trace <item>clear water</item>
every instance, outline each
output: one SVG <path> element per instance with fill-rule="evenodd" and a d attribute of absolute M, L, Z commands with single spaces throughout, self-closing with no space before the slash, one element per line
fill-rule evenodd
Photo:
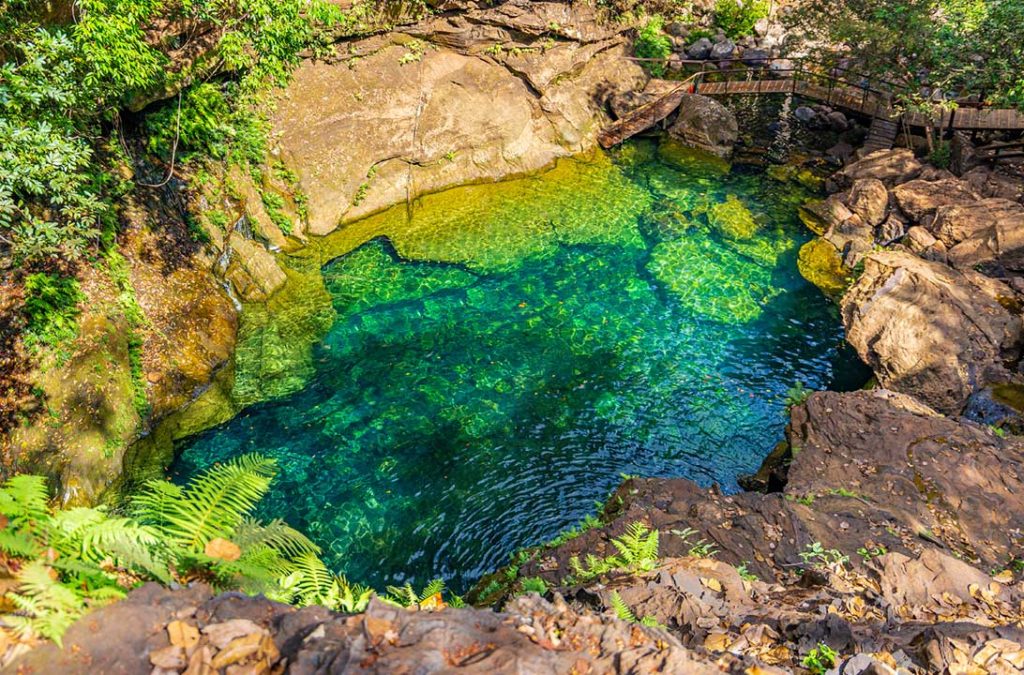
<path fill-rule="evenodd" d="M 753 470 L 783 434 L 785 390 L 798 381 L 812 388 L 849 388 L 863 384 L 863 371 L 843 345 L 836 311 L 796 273 L 795 254 L 806 237 L 794 212 L 805 195 L 797 185 L 775 182 L 756 170 L 724 169 L 675 151 L 657 157 L 651 144 L 628 145 L 612 162 L 606 156 L 563 164 L 549 174 L 494 186 L 460 188 L 396 210 L 366 232 L 385 232 L 323 267 L 336 319 L 313 353 L 314 374 L 301 390 L 277 400 L 251 406 L 229 422 L 185 442 L 174 470 L 178 478 L 240 453 L 261 452 L 278 458 L 282 471 L 260 515 L 284 518 L 317 540 L 333 564 L 354 579 L 375 585 L 443 577 L 462 590 L 523 546 L 544 541 L 581 519 L 628 474 L 683 477 L 736 490 L 735 477 Z"/>

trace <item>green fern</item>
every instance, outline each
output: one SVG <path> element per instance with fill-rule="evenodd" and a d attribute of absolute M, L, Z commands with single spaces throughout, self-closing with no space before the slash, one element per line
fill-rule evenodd
<path fill-rule="evenodd" d="M 638 619 L 632 609 L 626 604 L 617 591 L 612 591 L 610 598 L 610 604 L 617 618 L 624 621 L 649 627 L 665 629 L 666 627 L 651 616 L 648 616 Z"/>
<path fill-rule="evenodd" d="M 410 583 L 400 586 L 389 585 L 386 589 L 386 594 L 382 599 L 393 604 L 404 607 L 412 607 L 420 604 L 439 594 L 443 594 L 445 590 L 445 584 L 443 579 L 437 578 L 428 583 L 421 592 L 417 593 Z"/>
<path fill-rule="evenodd" d="M 626 532 L 621 538 L 612 539 L 612 543 L 619 553 L 609 559 L 612 564 L 618 567 L 641 571 L 650 571 L 658 566 L 659 534 L 658 530 L 651 530 L 644 524 L 640 522 L 634 522 L 628 526 Z"/>
<path fill-rule="evenodd" d="M 215 538 L 229 539 L 268 490 L 276 471 L 276 460 L 258 455 L 245 455 L 215 466 L 195 478 L 184 488 L 162 481 L 149 481 L 142 493 L 133 500 L 135 515 L 142 522 L 153 525 L 169 542 L 188 550 L 202 551 L 207 543 Z"/>
<path fill-rule="evenodd" d="M 618 619 L 631 623 L 638 623 L 637 617 L 621 597 L 617 591 L 613 591 L 610 598 L 611 606 L 615 613 Z"/>

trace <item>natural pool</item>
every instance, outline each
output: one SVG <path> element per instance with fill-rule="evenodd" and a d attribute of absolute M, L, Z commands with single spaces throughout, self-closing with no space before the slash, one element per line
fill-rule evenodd
<path fill-rule="evenodd" d="M 796 273 L 795 254 L 806 238 L 795 208 L 808 195 L 798 184 L 774 181 L 759 170 L 723 167 L 666 145 L 631 143 L 616 154 L 564 162 L 547 174 L 497 185 L 465 187 L 428 197 L 346 229 L 361 245 L 322 269 L 334 321 L 314 350 L 303 388 L 269 402 L 251 405 L 230 421 L 181 444 L 174 472 L 179 478 L 238 453 L 261 452 L 278 458 L 282 471 L 260 515 L 286 519 L 321 544 L 330 563 L 353 579 L 376 586 L 409 580 L 418 586 L 441 575 L 459 592 L 505 561 L 515 549 L 549 539 L 581 519 L 627 475 L 682 476 L 736 490 L 735 477 L 753 470 L 782 435 L 786 390 L 799 381 L 811 388 L 852 388 L 864 383 L 864 370 L 844 345 L 836 310 Z M 239 353 L 240 360 L 261 358 L 251 349 Z"/>

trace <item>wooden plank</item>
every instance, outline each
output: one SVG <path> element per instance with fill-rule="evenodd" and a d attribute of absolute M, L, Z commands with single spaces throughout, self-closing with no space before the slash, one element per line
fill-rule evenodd
<path fill-rule="evenodd" d="M 608 149 L 649 128 L 669 115 L 677 108 L 692 86 L 688 83 L 680 86 L 656 101 L 638 108 L 600 132 L 597 139 L 603 148 Z"/>

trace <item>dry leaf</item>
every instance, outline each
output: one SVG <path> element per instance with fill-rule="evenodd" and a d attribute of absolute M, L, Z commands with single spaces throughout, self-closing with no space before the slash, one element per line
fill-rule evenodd
<path fill-rule="evenodd" d="M 230 562 L 237 561 L 241 556 L 241 550 L 237 545 L 232 542 L 222 538 L 214 538 L 207 543 L 204 549 L 205 556 Z"/>
<path fill-rule="evenodd" d="M 172 645 L 188 650 L 199 641 L 199 631 L 195 626 L 179 620 L 175 620 L 168 624 L 167 629 L 170 641 Z"/>

